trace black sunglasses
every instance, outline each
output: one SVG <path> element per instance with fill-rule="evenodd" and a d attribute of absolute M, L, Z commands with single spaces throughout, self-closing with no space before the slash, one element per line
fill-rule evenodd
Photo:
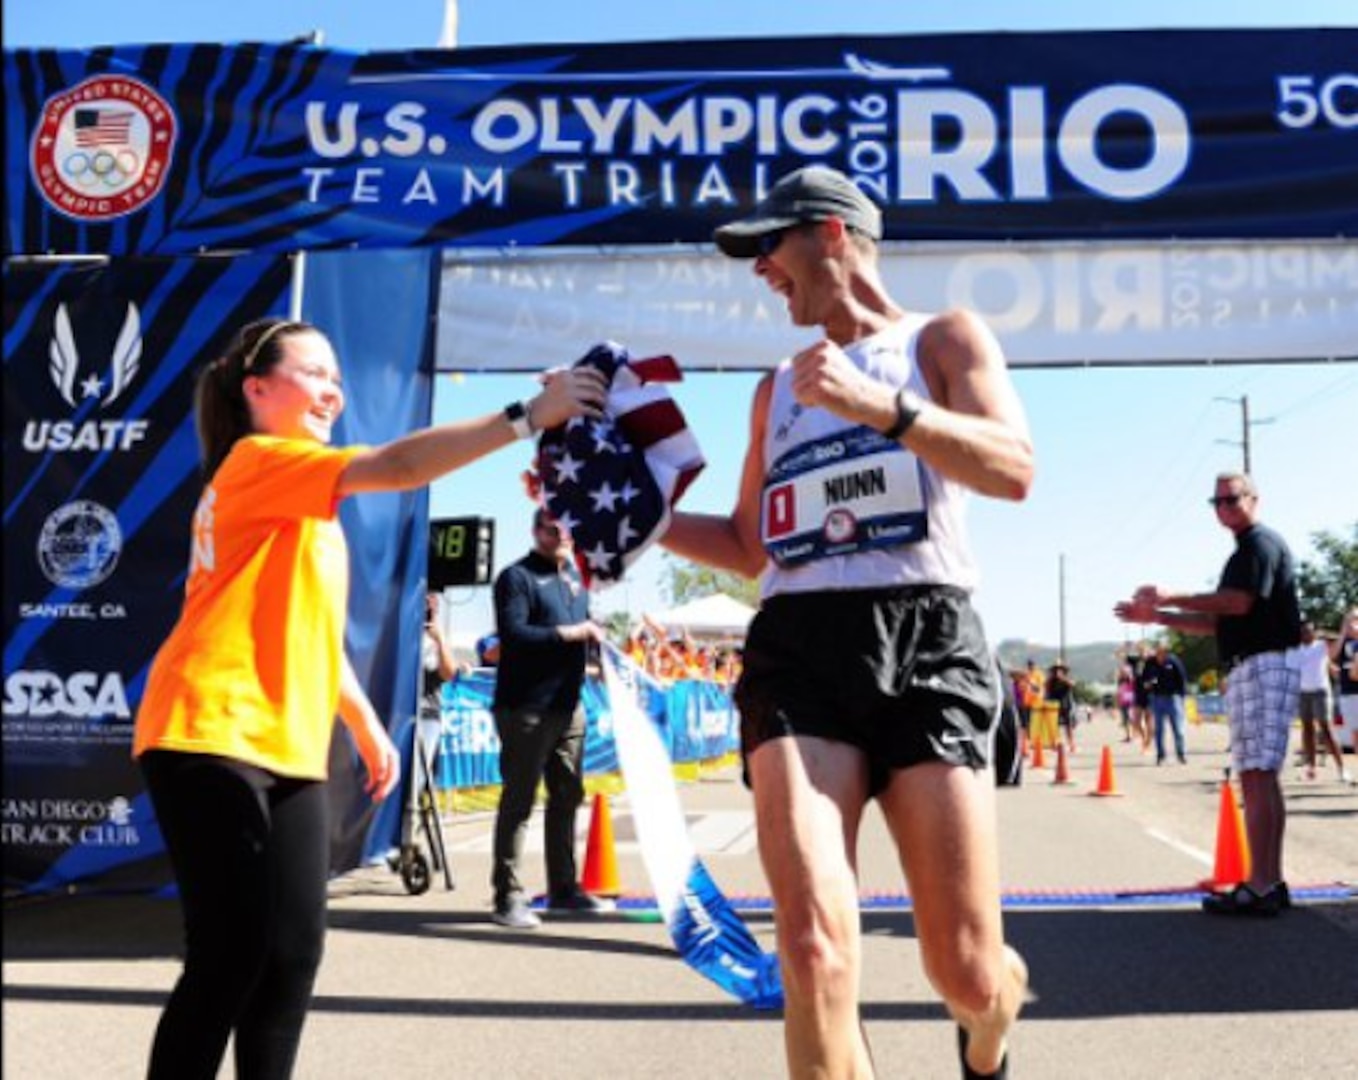
<path fill-rule="evenodd" d="M 755 244 L 756 256 L 766 258 L 774 254 L 781 245 L 786 236 L 796 226 L 791 226 L 764 234 L 756 238 Z"/>
<path fill-rule="evenodd" d="M 1232 494 L 1223 496 L 1213 496 L 1208 499 L 1208 503 L 1213 507 L 1230 506 L 1236 506 L 1247 496 L 1244 494 Z"/>

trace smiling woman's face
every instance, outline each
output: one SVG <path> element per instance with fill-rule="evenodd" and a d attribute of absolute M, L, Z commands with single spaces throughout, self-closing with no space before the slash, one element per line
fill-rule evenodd
<path fill-rule="evenodd" d="M 255 431 L 282 437 L 308 439 L 329 443 L 334 422 L 343 410 L 345 402 L 337 360 L 329 341 L 320 333 L 306 332 L 288 335 L 281 343 L 281 359 L 264 374 L 246 376 L 245 389 Z"/>

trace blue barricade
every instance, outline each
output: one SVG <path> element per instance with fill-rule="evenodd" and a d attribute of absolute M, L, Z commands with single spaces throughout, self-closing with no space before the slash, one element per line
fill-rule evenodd
<path fill-rule="evenodd" d="M 1223 696 L 1218 693 L 1200 693 L 1196 695 L 1198 716 L 1203 717 L 1225 717 L 1225 705 Z"/>
<path fill-rule="evenodd" d="M 499 766 L 500 743 L 491 709 L 495 682 L 495 670 L 487 668 L 460 675 L 444 686 L 442 694 L 443 729 L 434 774 L 437 789 L 462 789 L 498 785 L 501 781 Z M 739 717 L 728 689 L 710 682 L 681 681 L 667 686 L 644 677 L 639 679 L 642 709 L 662 732 L 673 763 L 684 764 L 720 758 L 739 749 Z M 601 679 L 586 678 L 581 697 L 587 724 L 583 766 L 587 775 L 617 774 L 619 768 L 608 699 Z"/>

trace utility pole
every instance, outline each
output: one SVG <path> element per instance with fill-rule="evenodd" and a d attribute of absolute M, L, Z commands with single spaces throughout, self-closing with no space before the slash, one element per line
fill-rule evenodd
<path fill-rule="evenodd" d="M 1220 442 L 1234 443 L 1242 448 L 1242 469 L 1245 474 L 1252 476 L 1251 443 L 1251 427 L 1273 422 L 1273 418 L 1250 420 L 1249 400 L 1248 395 L 1242 395 L 1238 398 L 1217 396 L 1214 400 L 1236 403 L 1240 406 L 1241 414 L 1241 437 L 1239 441 L 1233 440 L 1216 440 Z"/>

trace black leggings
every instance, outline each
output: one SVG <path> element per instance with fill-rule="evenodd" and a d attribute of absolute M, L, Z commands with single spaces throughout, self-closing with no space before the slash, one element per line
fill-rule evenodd
<path fill-rule="evenodd" d="M 149 1080 L 213 1080 L 233 1032 L 236 1070 L 239 1080 L 285 1080 L 291 1073 L 323 948 L 328 870 L 328 820 L 326 788 L 322 782 L 288 779 L 225 758 L 152 750 L 139 759 L 179 888 L 185 929 L 184 969 L 160 1018 L 148 1072 Z"/>

